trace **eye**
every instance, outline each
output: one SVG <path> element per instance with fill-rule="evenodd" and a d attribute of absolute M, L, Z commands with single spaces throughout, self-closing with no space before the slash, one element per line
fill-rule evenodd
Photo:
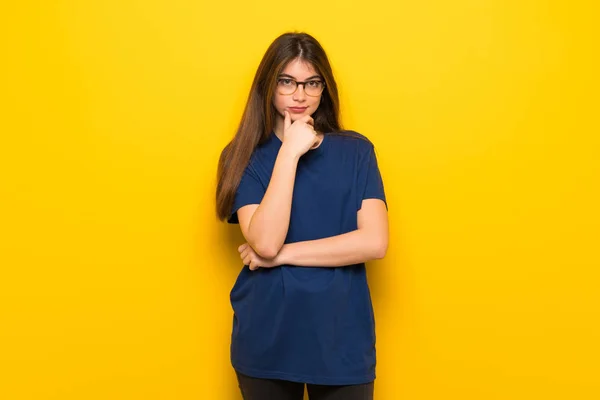
<path fill-rule="evenodd" d="M 278 81 L 279 85 L 286 86 L 292 86 L 294 83 L 295 82 L 291 79 L 285 78 L 280 78 Z"/>
<path fill-rule="evenodd" d="M 316 88 L 320 87 L 320 86 L 322 82 L 318 80 L 312 80 L 314 81 L 309 81 L 308 83 L 310 87 L 312 87 Z"/>

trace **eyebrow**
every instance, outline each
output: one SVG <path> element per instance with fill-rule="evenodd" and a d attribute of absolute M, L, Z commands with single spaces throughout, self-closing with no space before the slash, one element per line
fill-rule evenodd
<path fill-rule="evenodd" d="M 298 80 L 294 77 L 288 74 L 279 74 L 278 78 L 279 77 L 288 77 L 293 79 L 297 81 Z M 323 78 L 319 75 L 314 75 L 305 79 L 308 80 L 306 81 L 316 78 Z"/>

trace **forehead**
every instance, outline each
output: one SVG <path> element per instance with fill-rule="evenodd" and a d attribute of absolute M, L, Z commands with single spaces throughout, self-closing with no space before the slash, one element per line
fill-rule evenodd
<path fill-rule="evenodd" d="M 316 75 L 320 75 L 314 67 L 310 63 L 303 60 L 295 59 L 288 63 L 282 71 L 281 74 L 286 74 L 291 76 L 299 80 L 302 80 L 308 77 L 311 77 Z"/>

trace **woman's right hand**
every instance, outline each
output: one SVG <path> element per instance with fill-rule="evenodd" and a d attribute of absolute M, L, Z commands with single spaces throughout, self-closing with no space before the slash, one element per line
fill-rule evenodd
<path fill-rule="evenodd" d="M 314 121 L 312 117 L 307 115 L 291 123 L 291 117 L 288 111 L 284 110 L 284 123 L 283 144 L 292 154 L 298 158 L 304 154 L 317 143 L 318 143 L 319 139 L 313 127 L 314 125 Z"/>

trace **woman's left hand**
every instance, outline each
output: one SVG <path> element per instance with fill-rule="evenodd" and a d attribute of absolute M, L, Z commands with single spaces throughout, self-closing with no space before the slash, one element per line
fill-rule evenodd
<path fill-rule="evenodd" d="M 277 262 L 278 260 L 276 256 L 274 259 L 266 259 L 258 255 L 247 242 L 238 247 L 238 249 L 240 256 L 243 261 L 244 265 L 249 265 L 250 270 L 255 270 L 260 267 L 265 268 L 271 268 L 279 265 Z"/>

